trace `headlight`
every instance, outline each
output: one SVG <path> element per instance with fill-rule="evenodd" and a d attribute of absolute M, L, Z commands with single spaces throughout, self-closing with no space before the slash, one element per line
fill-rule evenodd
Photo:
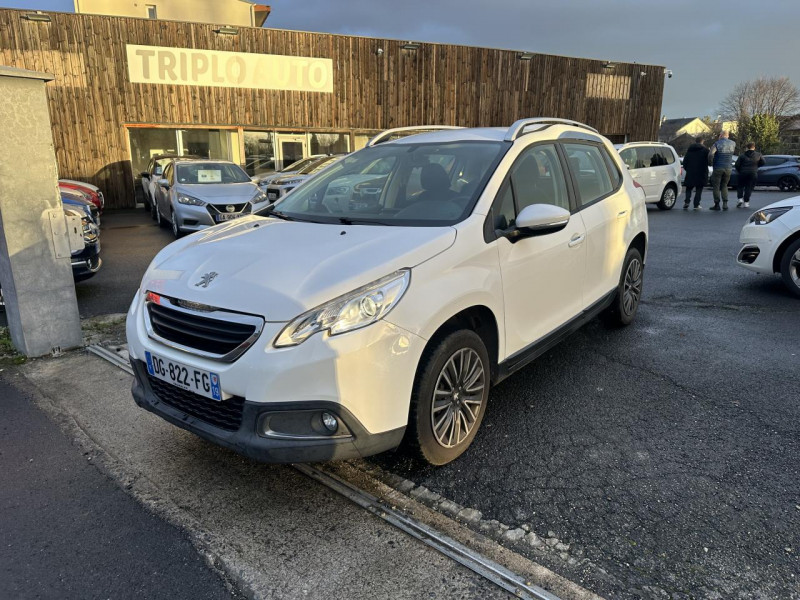
<path fill-rule="evenodd" d="M 793 207 L 775 207 L 777 208 L 763 209 L 756 212 L 750 217 L 749 222 L 758 225 L 762 225 L 771 223 L 790 210 Z"/>
<path fill-rule="evenodd" d="M 177 199 L 179 203 L 188 205 L 201 206 L 205 206 L 206 202 L 192 196 L 184 194 L 179 194 Z"/>
<path fill-rule="evenodd" d="M 267 196 L 264 192 L 260 191 L 255 194 L 251 200 L 251 204 L 257 204 L 268 200 Z"/>
<path fill-rule="evenodd" d="M 274 343 L 277 348 L 298 345 L 317 332 L 328 331 L 331 336 L 351 331 L 371 324 L 386 316 L 399 301 L 408 287 L 410 279 L 410 270 L 403 269 L 315 308 L 297 317 L 282 330 Z"/>
<path fill-rule="evenodd" d="M 273 182 L 279 185 L 296 185 L 301 183 L 306 179 L 302 178 L 294 178 L 296 179 L 282 180 L 279 182 Z"/>

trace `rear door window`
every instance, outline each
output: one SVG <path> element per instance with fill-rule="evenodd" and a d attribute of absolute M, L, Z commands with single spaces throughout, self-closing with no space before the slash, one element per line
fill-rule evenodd
<path fill-rule="evenodd" d="M 567 155 L 570 169 L 579 193 L 579 205 L 583 207 L 612 192 L 614 187 L 606 165 L 602 150 L 597 146 L 586 144 L 571 143 L 563 145 Z M 636 148 L 637 153 L 641 148 Z"/>

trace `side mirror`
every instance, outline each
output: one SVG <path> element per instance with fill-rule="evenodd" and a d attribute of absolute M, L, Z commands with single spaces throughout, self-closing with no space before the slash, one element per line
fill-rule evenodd
<path fill-rule="evenodd" d="M 528 237 L 548 234 L 559 231 L 565 228 L 569 221 L 571 216 L 570 212 L 564 208 L 548 204 L 533 204 L 524 208 L 518 215 L 515 226 L 514 237 Z"/>
<path fill-rule="evenodd" d="M 170 185 L 167 179 L 158 179 L 158 185 L 163 188 L 165 189 L 169 189 Z"/>

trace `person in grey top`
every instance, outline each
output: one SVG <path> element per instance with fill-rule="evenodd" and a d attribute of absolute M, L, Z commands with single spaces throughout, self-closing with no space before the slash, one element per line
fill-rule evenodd
<path fill-rule="evenodd" d="M 728 131 L 722 131 L 717 141 L 711 146 L 709 154 L 709 163 L 714 167 L 711 176 L 711 181 L 713 193 L 714 203 L 710 210 L 720 211 L 720 196 L 722 199 L 722 210 L 728 210 L 728 185 L 732 170 L 733 156 L 735 149 L 735 142 L 729 139 L 729 135 Z"/>

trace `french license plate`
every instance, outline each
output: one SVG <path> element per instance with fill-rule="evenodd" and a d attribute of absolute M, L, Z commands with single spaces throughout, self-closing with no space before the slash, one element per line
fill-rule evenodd
<path fill-rule="evenodd" d="M 222 213 L 224 214 L 216 214 L 216 222 L 223 222 L 227 221 L 234 220 L 243 216 L 242 213 L 228 214 Z"/>
<path fill-rule="evenodd" d="M 196 369 L 171 360 L 166 359 L 145 351 L 148 372 L 150 375 L 180 388 L 217 401 L 223 400 L 219 376 L 212 372 Z"/>
<path fill-rule="evenodd" d="M 274 201 L 278 199 L 278 192 L 272 191 L 268 191 L 267 194 L 268 200 Z"/>

